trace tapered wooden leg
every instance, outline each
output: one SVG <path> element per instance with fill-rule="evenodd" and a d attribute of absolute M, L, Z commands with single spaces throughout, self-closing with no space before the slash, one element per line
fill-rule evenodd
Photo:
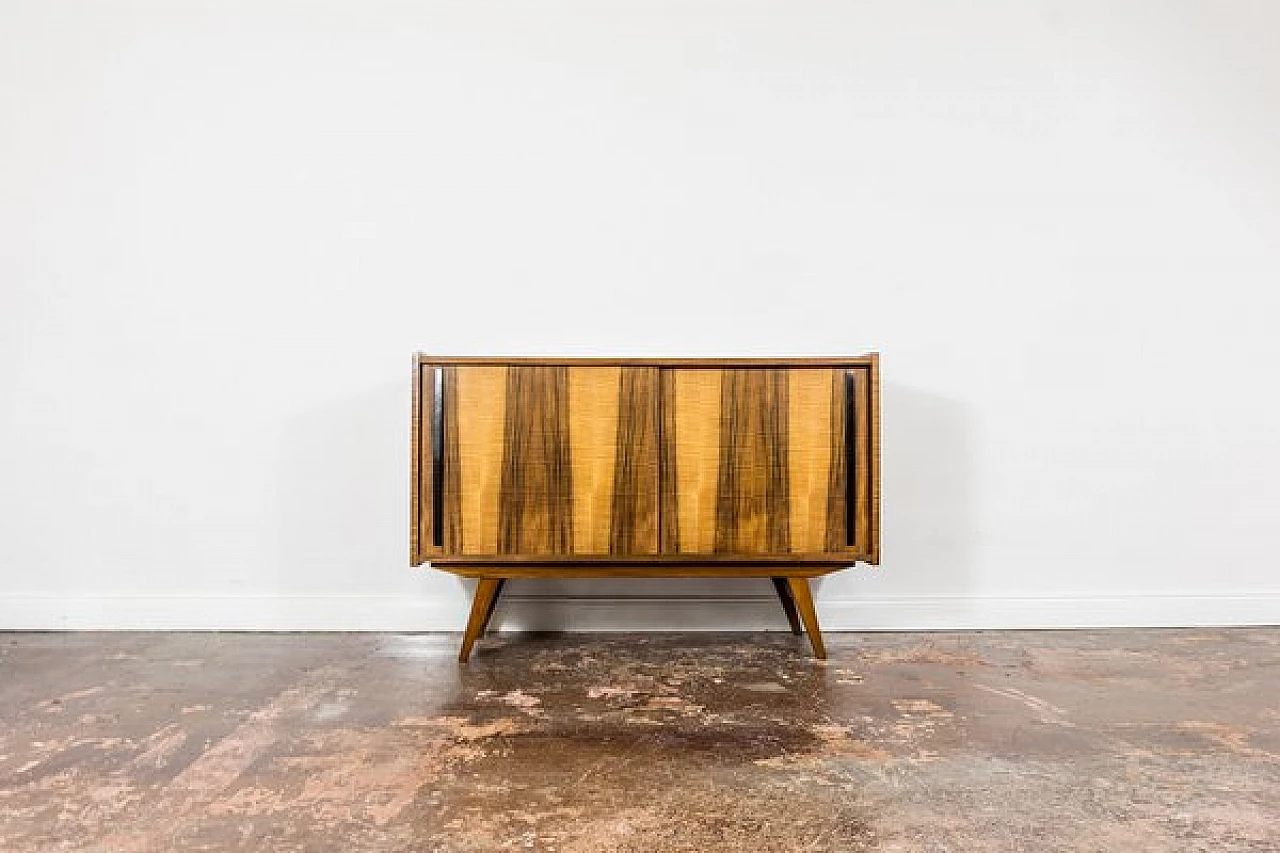
<path fill-rule="evenodd" d="M 487 631 L 500 596 L 506 582 L 505 578 L 497 579 L 497 585 L 480 629 L 480 636 L 483 636 Z"/>
<path fill-rule="evenodd" d="M 815 657 L 819 659 L 826 659 L 827 655 L 822 639 L 817 615 L 809 588 L 808 578 L 800 577 L 789 577 L 787 582 L 791 596 L 807 631 Z"/>
<path fill-rule="evenodd" d="M 468 661 L 472 649 L 476 641 L 481 634 L 490 615 L 501 584 L 500 579 L 482 578 L 478 582 L 459 654 L 459 661 L 464 663 Z"/>
<path fill-rule="evenodd" d="M 771 579 L 778 597 L 785 612 L 793 634 L 798 636 L 803 633 L 799 617 L 787 583 L 787 579 L 782 577 L 773 577 Z"/>

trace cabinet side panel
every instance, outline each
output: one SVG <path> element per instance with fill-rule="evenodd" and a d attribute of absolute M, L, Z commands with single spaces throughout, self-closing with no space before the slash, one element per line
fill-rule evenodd
<path fill-rule="evenodd" d="M 424 560 L 420 552 L 420 544 L 422 540 L 421 519 L 422 515 L 420 506 L 422 494 L 421 481 L 422 466 L 420 456 L 422 428 L 421 417 L 421 378 L 423 371 L 423 364 L 415 357 L 411 385 L 411 412 L 410 493 L 410 540 L 409 545 L 410 565 L 417 565 Z"/>
<path fill-rule="evenodd" d="M 833 484 L 832 469 L 842 458 L 842 449 L 832 444 L 839 442 L 841 433 L 833 432 L 834 386 L 841 372 L 819 368 L 799 368 L 789 370 L 789 418 L 787 463 L 789 472 L 790 550 L 799 553 L 820 553 L 832 544 L 827 529 L 831 522 L 830 495 Z"/>
<path fill-rule="evenodd" d="M 613 494 L 608 552 L 614 554 L 653 554 L 658 552 L 659 520 L 658 446 L 659 422 L 659 369 L 647 367 L 623 368 L 619 377 L 615 464 L 613 475 Z"/>
<path fill-rule="evenodd" d="M 674 447 L 675 507 L 664 507 L 664 516 L 677 524 L 676 537 L 680 553 L 711 553 L 715 546 L 717 490 L 719 468 L 722 371 L 717 369 L 679 369 L 670 371 L 672 386 L 670 413 L 664 413 L 672 426 L 671 435 L 664 434 L 663 440 Z"/>
<path fill-rule="evenodd" d="M 870 355 L 870 364 L 868 371 L 870 390 L 870 429 L 869 439 L 871 447 L 871 464 L 869 472 L 870 512 L 870 550 L 867 556 L 868 561 L 879 566 L 881 562 L 881 395 L 879 353 Z"/>
<path fill-rule="evenodd" d="M 569 369 L 569 441 L 572 479 L 573 537 L 573 553 L 604 554 L 609 552 L 611 515 L 614 496 L 614 472 L 618 452 L 619 400 L 622 369 L 618 367 L 575 367 Z"/>
<path fill-rule="evenodd" d="M 504 428 L 506 409 L 507 368 L 499 366 L 465 366 L 447 368 L 446 482 L 445 486 L 446 550 L 452 553 L 473 554 L 497 554 L 499 535 L 499 508 L 504 466 Z"/>

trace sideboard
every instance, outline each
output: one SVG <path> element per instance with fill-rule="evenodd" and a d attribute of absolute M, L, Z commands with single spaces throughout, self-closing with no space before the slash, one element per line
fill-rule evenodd
<path fill-rule="evenodd" d="M 880 563 L 879 365 L 876 353 L 854 357 L 701 359 L 453 357 L 417 355 L 413 367 L 410 560 L 478 580 L 459 655 L 464 663 L 489 623 L 505 581 L 514 578 L 589 577 L 769 577 L 794 634 L 807 633 L 815 656 L 826 655 L 808 580 L 857 563 Z"/>

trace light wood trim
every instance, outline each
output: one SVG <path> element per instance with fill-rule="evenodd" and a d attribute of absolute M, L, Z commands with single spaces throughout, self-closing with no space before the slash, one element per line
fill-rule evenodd
<path fill-rule="evenodd" d="M 690 358 L 612 357 L 466 356 L 445 356 L 417 354 L 419 362 L 440 365 L 491 365 L 588 366 L 624 366 L 706 368 L 757 367 L 865 367 L 871 364 L 876 354 L 838 357 L 813 356 L 787 357 Z"/>

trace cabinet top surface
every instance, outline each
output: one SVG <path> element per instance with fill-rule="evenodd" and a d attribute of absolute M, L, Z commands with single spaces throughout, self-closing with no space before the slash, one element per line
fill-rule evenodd
<path fill-rule="evenodd" d="M 449 356 L 417 353 L 416 362 L 422 364 L 476 365 L 506 365 L 510 364 L 586 366 L 606 366 L 610 365 L 709 368 L 759 366 L 806 366 L 811 367 L 834 366 L 866 366 L 874 364 L 878 359 L 878 352 L 852 356 L 796 356 L 723 358 L 705 357 L 694 358 L 680 357 L 569 357 L 547 356 Z"/>

